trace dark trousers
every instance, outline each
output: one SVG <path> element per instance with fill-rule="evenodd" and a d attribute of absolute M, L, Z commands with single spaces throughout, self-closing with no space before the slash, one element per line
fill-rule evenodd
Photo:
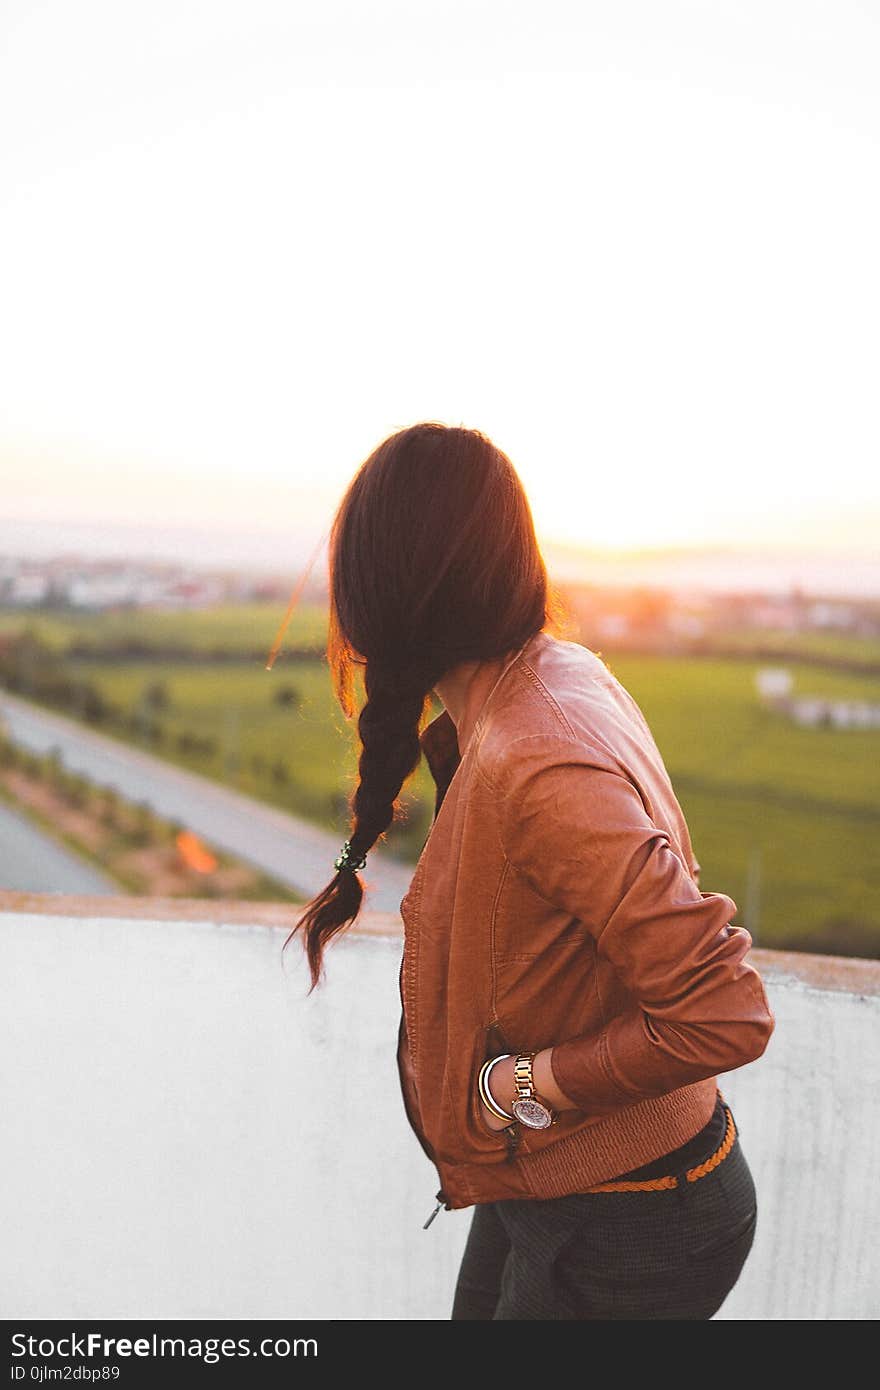
<path fill-rule="evenodd" d="M 585 1193 L 544 1200 L 506 1200 L 476 1206 L 458 1278 L 451 1317 L 456 1320 L 613 1320 L 710 1319 L 736 1283 L 753 1243 L 758 1206 L 752 1177 L 737 1137 L 723 1162 L 696 1182 L 679 1181 L 677 1188 L 655 1191 Z"/>

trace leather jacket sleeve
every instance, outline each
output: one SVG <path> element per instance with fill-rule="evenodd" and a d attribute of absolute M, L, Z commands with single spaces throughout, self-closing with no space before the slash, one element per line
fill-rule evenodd
<path fill-rule="evenodd" d="M 745 959 L 752 942 L 748 931 L 730 924 L 738 905 L 725 893 L 702 892 L 665 831 L 652 821 L 637 785 L 611 753 L 562 734 L 525 736 L 512 742 L 487 777 L 496 790 L 502 842 L 509 862 L 541 897 L 584 923 L 629 994 L 633 1004 L 592 1035 L 559 1039 L 551 1054 L 552 1071 L 561 1090 L 584 1112 L 602 1115 L 740 1066 L 762 1055 L 775 1023 L 760 976 Z"/>

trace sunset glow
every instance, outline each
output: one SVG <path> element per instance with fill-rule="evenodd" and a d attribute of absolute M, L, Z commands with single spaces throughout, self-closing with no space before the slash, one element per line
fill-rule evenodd
<path fill-rule="evenodd" d="M 759 542 L 868 543 L 880 517 L 877 411 L 880 211 L 876 16 L 860 5 L 580 3 L 377 4 L 191 3 L 40 5 L 10 0 L 0 21 L 0 301 L 2 515 L 9 520 L 198 523 L 318 536 L 353 469 L 387 432 L 425 417 L 480 427 L 511 455 L 528 490 L 542 537 L 602 546 Z"/>

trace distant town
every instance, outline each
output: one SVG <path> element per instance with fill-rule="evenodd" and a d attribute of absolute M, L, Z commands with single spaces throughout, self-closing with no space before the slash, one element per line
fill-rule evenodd
<path fill-rule="evenodd" d="M 766 593 L 704 590 L 686 585 L 664 587 L 642 583 L 628 587 L 604 582 L 589 583 L 562 577 L 555 583 L 590 645 L 685 650 L 699 645 L 707 638 L 737 631 L 786 635 L 817 633 L 868 639 L 880 637 L 880 599 L 869 597 L 816 596 L 793 584 L 787 591 Z M 52 610 L 84 614 L 123 610 L 196 610 L 229 603 L 285 603 L 298 575 L 262 574 L 244 569 L 208 570 L 162 560 L 93 559 L 67 555 L 54 558 L 0 560 L 0 606 L 18 610 Z M 326 602 L 326 569 L 316 565 L 303 591 L 303 600 Z"/>
<path fill-rule="evenodd" d="M 267 577 L 245 571 L 206 571 L 166 561 L 136 561 L 62 556 L 35 560 L 0 558 L 0 605 L 13 608 L 56 609 L 84 612 L 104 612 L 116 609 L 197 609 L 230 602 L 255 602 L 281 600 L 291 587 L 291 579 Z"/>

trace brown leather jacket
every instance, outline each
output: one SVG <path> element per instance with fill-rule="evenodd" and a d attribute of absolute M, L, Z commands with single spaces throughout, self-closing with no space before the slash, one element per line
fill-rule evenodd
<path fill-rule="evenodd" d="M 456 726 L 445 709 L 421 733 L 421 743 L 438 790 L 434 820 L 400 910 L 404 924 L 398 1063 L 407 1115 L 441 1180 L 438 1200 L 450 1209 L 507 1198 L 545 1198 L 577 1192 L 649 1162 L 686 1142 L 708 1121 L 716 1099 L 716 1076 L 761 1056 L 775 1024 L 760 977 L 746 959 L 752 940 L 745 929 L 730 925 L 738 906 L 727 894 L 702 892 L 688 829 L 654 738 L 636 702 L 594 651 L 541 631 L 502 669 L 459 753 Z M 548 1130 L 491 1130 L 483 1119 L 475 1082 L 487 1056 L 551 1047 L 555 1081 L 580 1109 L 564 1111 Z"/>

